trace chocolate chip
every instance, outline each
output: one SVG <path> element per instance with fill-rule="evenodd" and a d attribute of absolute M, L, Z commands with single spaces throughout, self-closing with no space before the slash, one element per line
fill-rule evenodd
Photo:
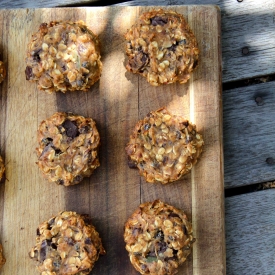
<path fill-rule="evenodd" d="M 128 160 L 128 164 L 129 168 L 137 168 L 137 162 L 133 160 L 129 159 Z"/>
<path fill-rule="evenodd" d="M 187 43 L 186 39 L 183 39 L 177 42 L 179 45 L 185 45 Z"/>
<path fill-rule="evenodd" d="M 90 67 L 90 62 L 88 61 L 84 61 L 86 62 L 83 62 L 81 66 L 87 69 Z"/>
<path fill-rule="evenodd" d="M 135 228 L 137 227 L 133 228 L 132 233 L 133 236 L 136 237 L 141 233 L 144 231 L 140 228 Z"/>
<path fill-rule="evenodd" d="M 91 129 L 90 126 L 87 125 L 79 129 L 79 132 L 82 134 L 86 134 L 91 131 L 89 130 Z"/>
<path fill-rule="evenodd" d="M 64 180 L 62 179 L 58 179 L 57 182 L 58 185 L 63 185 L 64 184 Z"/>
<path fill-rule="evenodd" d="M 68 137 L 73 138 L 77 137 L 79 134 L 78 128 L 75 122 L 72 121 L 68 119 L 66 120 L 62 123 L 62 126 L 65 128 L 66 134 Z"/>
<path fill-rule="evenodd" d="M 163 26 L 169 21 L 165 18 L 163 18 L 159 16 L 154 16 L 156 17 L 151 18 L 151 24 L 154 26 L 160 25 Z"/>
<path fill-rule="evenodd" d="M 80 29 L 83 33 L 86 33 L 87 32 L 87 28 L 85 26 L 81 26 Z"/>
<path fill-rule="evenodd" d="M 39 55 L 42 50 L 43 49 L 39 49 L 35 51 L 33 55 L 33 60 L 37 62 L 40 62 L 41 60 L 40 56 Z"/>
<path fill-rule="evenodd" d="M 182 226 L 183 231 L 186 236 L 188 235 L 188 233 L 187 229 L 185 225 Z"/>
<path fill-rule="evenodd" d="M 42 140 L 42 144 L 43 142 L 46 146 L 50 144 L 51 142 L 52 144 L 53 139 L 48 137 L 47 138 L 43 138 Z"/>
<path fill-rule="evenodd" d="M 91 239 L 90 238 L 86 238 L 85 240 L 85 244 L 90 244 L 88 245 L 92 244 Z"/>
<path fill-rule="evenodd" d="M 57 156 L 61 154 L 62 152 L 60 149 L 54 148 L 55 152 L 56 157 Z"/>
<path fill-rule="evenodd" d="M 161 253 L 164 253 L 167 249 L 167 243 L 163 241 L 164 242 L 159 242 L 158 244 L 157 251 Z"/>
<path fill-rule="evenodd" d="M 178 214 L 172 212 L 172 213 L 169 214 L 169 217 L 176 217 L 180 218 Z"/>
<path fill-rule="evenodd" d="M 164 241 L 164 235 L 162 231 L 160 229 L 156 234 L 154 238 L 162 241 L 163 239 Z"/>
<path fill-rule="evenodd" d="M 48 244 L 49 246 L 50 241 L 46 240 L 43 240 L 41 244 L 40 255 L 40 262 L 42 262 L 46 259 Z"/>
<path fill-rule="evenodd" d="M 33 78 L 33 74 L 32 69 L 30 66 L 27 66 L 25 70 L 26 81 L 27 80 L 31 80 L 29 79 Z"/>
<path fill-rule="evenodd" d="M 176 131 L 176 137 L 177 139 L 181 139 L 181 132 L 180 131 Z"/>
<path fill-rule="evenodd" d="M 83 180 L 83 176 L 79 175 L 77 175 L 73 180 L 73 184 L 76 184 L 82 181 Z"/>
<path fill-rule="evenodd" d="M 129 64 L 134 72 L 140 71 L 144 70 L 144 69 L 149 62 L 149 58 L 148 54 L 144 53 L 141 49 L 133 58 L 129 60 Z"/>
<path fill-rule="evenodd" d="M 55 250 L 57 249 L 57 245 L 55 243 L 51 243 L 51 247 Z"/>

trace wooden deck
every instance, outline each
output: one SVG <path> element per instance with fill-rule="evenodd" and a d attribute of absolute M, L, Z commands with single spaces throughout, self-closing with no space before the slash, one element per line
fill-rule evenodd
<path fill-rule="evenodd" d="M 275 83 L 275 49 L 274 45 L 275 37 L 275 2 L 271 0 L 262 1 L 256 0 L 219 0 L 157 0 L 153 1 L 145 0 L 136 0 L 115 4 L 120 6 L 143 5 L 179 5 L 214 4 L 220 6 L 222 17 L 222 45 L 223 79 L 224 160 L 225 200 L 226 252 L 226 274 L 237 275 L 259 274 L 264 275 L 275 274 L 275 248 L 274 244 L 275 232 L 275 219 L 274 202 L 275 190 L 271 188 L 262 190 L 262 183 L 275 181 L 275 129 L 274 125 L 275 111 L 275 97 L 274 93 Z M 106 5 L 106 1 L 40 0 L 16 0 L 8 2 L 1 0 L 0 8 L 41 7 L 49 7 L 71 5 L 91 6 L 96 5 Z"/>

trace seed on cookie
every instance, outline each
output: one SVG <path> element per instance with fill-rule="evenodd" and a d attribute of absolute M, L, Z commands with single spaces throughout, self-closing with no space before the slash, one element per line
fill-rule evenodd
<path fill-rule="evenodd" d="M 190 77 L 192 72 L 198 66 L 199 53 L 198 44 L 196 38 L 183 16 L 176 12 L 169 10 L 158 9 L 142 13 L 139 19 L 125 34 L 126 44 L 126 69 L 131 72 L 139 74 L 146 78 L 149 83 L 154 86 L 158 86 L 164 84 L 170 84 L 175 82 L 186 83 Z"/>
<path fill-rule="evenodd" d="M 159 182 L 164 184 L 178 180 L 184 175 L 187 174 L 196 163 L 201 153 L 204 142 L 201 134 L 197 133 L 196 126 L 183 117 L 171 114 L 166 108 L 162 108 L 155 111 L 150 112 L 146 117 L 138 122 L 135 127 L 128 143 L 126 146 L 126 154 L 128 155 L 129 167 L 132 168 L 138 168 L 140 175 L 144 176 L 147 182 Z"/>
<path fill-rule="evenodd" d="M 40 123 L 37 133 L 37 137 L 39 146 L 36 148 L 38 159 L 37 163 L 44 177 L 51 182 L 66 186 L 78 184 L 86 177 L 90 176 L 96 168 L 100 166 L 98 155 L 98 152 L 100 144 L 100 137 L 95 122 L 92 118 L 88 118 L 70 113 L 60 112 L 56 112 L 50 117 Z"/>
<path fill-rule="evenodd" d="M 5 171 L 5 167 L 4 162 L 1 156 L 0 157 L 0 181 L 2 179 Z"/>
<path fill-rule="evenodd" d="M 128 251 L 130 260 L 135 269 L 142 274 L 172 275 L 177 273 L 178 266 L 182 264 L 191 252 L 192 246 L 195 241 L 192 230 L 192 225 L 188 220 L 186 214 L 181 210 L 160 200 L 156 200 L 152 202 L 145 202 L 138 207 L 129 218 L 125 224 L 124 229 L 124 240 L 126 244 L 126 250 Z"/>
<path fill-rule="evenodd" d="M 49 93 L 61 91 L 62 92 L 82 90 L 80 91 L 88 91 L 92 85 L 100 79 L 102 68 L 99 41 L 98 37 L 85 25 L 83 21 L 74 22 L 66 21 L 63 22 L 53 21 L 49 23 L 42 23 L 37 32 L 33 34 L 27 48 L 26 67 L 25 71 L 26 79 L 32 82 L 37 82 L 39 89 Z"/>
<path fill-rule="evenodd" d="M 71 275 L 75 274 L 82 275 L 89 274 L 100 255 L 104 255 L 106 253 L 98 233 L 87 215 L 81 215 L 75 212 L 69 211 L 65 211 L 59 213 L 48 220 L 41 223 L 37 229 L 37 233 L 35 246 L 31 248 L 29 255 L 31 259 L 35 260 L 37 264 L 37 268 L 41 275 L 45 274 L 60 275 L 66 274 Z"/>

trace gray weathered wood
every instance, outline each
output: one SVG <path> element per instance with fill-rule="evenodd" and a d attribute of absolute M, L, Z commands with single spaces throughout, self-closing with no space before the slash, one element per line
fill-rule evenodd
<path fill-rule="evenodd" d="M 255 183 L 273 180 L 275 179 L 275 164 L 268 164 L 266 161 L 267 158 L 273 158 L 275 162 L 275 129 L 274 125 L 275 111 L 274 105 L 275 101 L 275 93 L 274 95 L 275 82 L 269 82 L 236 89 L 223 91 L 223 107 L 224 119 L 223 117 L 224 147 L 225 179 L 225 187 L 233 187 Z M 258 104 L 255 100 L 258 97 L 263 100 Z"/>
<path fill-rule="evenodd" d="M 272 0 L 267 0 L 263 2 L 258 0 L 254 0 L 238 2 L 237 0 L 208 0 L 204 1 L 200 0 L 159 0 L 155 1 L 145 0 L 136 0 L 117 4 L 122 6 L 137 5 L 181 5 L 212 4 L 217 5 L 221 8 L 222 18 L 222 44 L 223 66 L 223 83 L 254 77 L 261 75 L 271 74 L 275 73 L 275 62 L 270 62 L 273 58 L 275 54 L 275 50 L 274 43 L 275 39 L 274 24 L 274 16 L 275 2 Z M 248 46 L 249 50 L 249 55 L 243 55 L 241 49 Z"/>
<path fill-rule="evenodd" d="M 226 198 L 225 202 L 226 232 L 227 275 L 271 275 L 275 274 L 275 247 L 274 243 L 275 237 L 275 216 L 274 205 L 275 189 L 270 189 L 257 192 Z"/>

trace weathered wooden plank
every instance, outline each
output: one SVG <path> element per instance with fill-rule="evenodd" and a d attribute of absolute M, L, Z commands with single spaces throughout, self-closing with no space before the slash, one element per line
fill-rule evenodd
<path fill-rule="evenodd" d="M 261 274 L 270 275 L 275 274 L 275 257 L 274 259 L 275 249 L 274 243 L 275 235 L 275 218 L 274 205 L 275 189 L 269 189 L 262 191 L 231 197 L 225 199 L 226 235 L 227 275 L 234 275 Z"/>
<path fill-rule="evenodd" d="M 226 188 L 234 187 L 254 183 L 269 181 L 275 179 L 275 173 L 274 164 L 265 161 L 269 158 L 275 159 L 275 138 L 274 140 L 275 132 L 274 123 L 275 111 L 274 107 L 275 97 L 274 91 L 275 85 L 274 81 L 265 83 L 258 84 L 236 89 L 223 91 L 223 123 L 224 141 L 225 185 Z M 258 103 L 254 100 L 257 98 Z"/>
<path fill-rule="evenodd" d="M 144 0 L 135 0 L 118 4 L 116 4 L 121 6 L 138 5 L 182 5 L 205 4 L 214 4 L 220 7 L 222 15 L 222 45 L 223 67 L 223 83 L 275 73 L 275 63 L 270 61 L 274 58 L 275 52 L 274 43 L 275 39 L 274 24 L 274 14 L 275 2 L 272 0 L 268 0 L 263 3 L 257 0 L 243 1 L 241 2 L 229 0 L 224 1 L 220 0 L 160 0 L 156 1 Z M 246 56 L 242 53 L 242 49 L 247 47 L 249 52 Z"/>

